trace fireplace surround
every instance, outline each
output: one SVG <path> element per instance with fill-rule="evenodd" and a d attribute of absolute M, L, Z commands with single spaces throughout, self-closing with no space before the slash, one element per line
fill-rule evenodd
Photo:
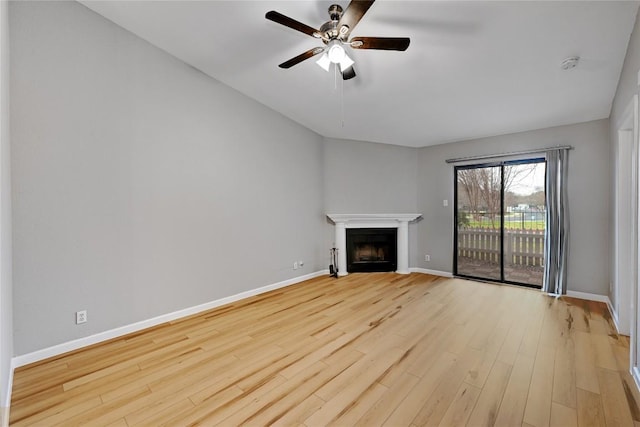
<path fill-rule="evenodd" d="M 335 245 L 338 250 L 338 276 L 344 276 L 348 274 L 347 267 L 347 257 L 346 230 L 354 228 L 363 228 L 368 229 L 377 228 L 381 229 L 386 228 L 393 228 L 397 229 L 396 248 L 397 264 L 394 272 L 401 274 L 409 274 L 409 263 L 408 223 L 414 221 L 419 218 L 422 214 L 327 214 L 327 216 L 335 225 Z"/>

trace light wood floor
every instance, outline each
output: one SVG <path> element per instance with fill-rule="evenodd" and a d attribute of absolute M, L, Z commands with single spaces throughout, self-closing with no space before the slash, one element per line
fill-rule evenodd
<path fill-rule="evenodd" d="M 550 298 L 535 290 L 417 274 L 353 274 L 341 279 L 318 278 L 47 361 L 16 370 L 11 411 L 11 425 L 103 425 L 118 426 L 151 425 L 334 425 L 555 426 L 640 426 L 637 391 L 627 371 L 629 346 L 628 338 L 616 335 L 604 304 L 565 298 Z"/>

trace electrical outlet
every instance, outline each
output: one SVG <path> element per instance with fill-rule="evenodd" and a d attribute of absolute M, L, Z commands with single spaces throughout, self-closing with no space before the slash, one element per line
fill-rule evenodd
<path fill-rule="evenodd" d="M 293 265 L 293 269 L 296 270 L 300 267 L 298 267 L 298 262 L 294 262 Z"/>
<path fill-rule="evenodd" d="M 87 321 L 87 311 L 85 310 L 80 311 L 76 312 L 76 324 L 80 324 L 88 322 Z"/>
<path fill-rule="evenodd" d="M 425 255 L 425 261 L 428 262 L 430 261 L 430 255 Z"/>
<path fill-rule="evenodd" d="M 444 207 L 448 207 L 449 204 L 447 199 L 444 199 L 443 201 L 443 205 Z"/>

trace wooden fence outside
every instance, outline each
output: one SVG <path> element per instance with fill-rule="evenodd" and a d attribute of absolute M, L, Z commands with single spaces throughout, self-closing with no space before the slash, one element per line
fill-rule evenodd
<path fill-rule="evenodd" d="M 504 230 L 505 240 L 504 244 L 505 264 L 510 265 L 539 267 L 543 266 L 544 254 L 544 230 Z M 458 230 L 458 257 L 464 257 L 490 263 L 499 263 L 500 249 L 500 230 L 485 228 L 464 228 Z"/>

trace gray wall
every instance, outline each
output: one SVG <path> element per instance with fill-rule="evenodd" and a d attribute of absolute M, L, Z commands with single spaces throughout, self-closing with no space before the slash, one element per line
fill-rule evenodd
<path fill-rule="evenodd" d="M 12 296 L 12 273 L 11 198 L 10 153 L 9 108 L 9 27 L 8 1 L 0 1 L 0 425 L 8 425 L 8 420 L 4 419 L 8 413 L 10 391 L 11 359 L 13 355 Z"/>
<path fill-rule="evenodd" d="M 324 205 L 327 213 L 414 213 L 417 208 L 417 149 L 376 143 L 331 139 L 326 138 L 324 143 L 325 191 Z"/>
<path fill-rule="evenodd" d="M 11 106 L 14 234 L 14 319 L 15 351 L 18 355 L 270 284 L 325 268 L 323 239 L 325 228 L 323 202 L 322 138 L 196 70 L 74 2 L 17 2 L 10 4 L 12 102 Z M 88 324 L 74 325 L 74 311 L 88 309 Z M 292 263 L 304 259 L 305 269 L 293 271 Z"/>
<path fill-rule="evenodd" d="M 424 220 L 418 224 L 418 251 L 413 253 L 412 266 L 443 271 L 452 271 L 453 251 L 453 165 L 445 163 L 445 159 L 477 155 L 502 153 L 561 145 L 571 145 L 576 148 L 570 152 L 568 185 L 570 209 L 571 232 L 569 244 L 568 290 L 606 295 L 608 291 L 609 263 L 609 165 L 609 139 L 608 119 L 584 123 L 482 139 L 421 148 L 419 155 L 418 190 L 418 210 L 423 213 Z M 425 262 L 423 254 L 431 254 L 431 262 Z M 450 202 L 448 207 L 442 207 L 444 198 Z"/>

